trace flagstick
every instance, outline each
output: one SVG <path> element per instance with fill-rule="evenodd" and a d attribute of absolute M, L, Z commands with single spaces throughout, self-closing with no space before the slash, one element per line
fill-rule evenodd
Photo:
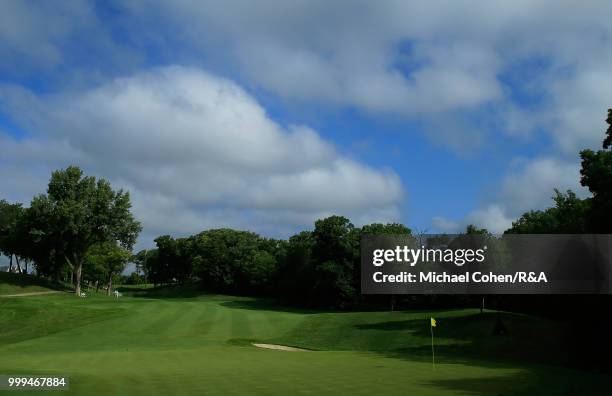
<path fill-rule="evenodd" d="M 434 371 L 435 369 L 435 356 L 434 349 L 433 332 L 433 326 L 430 326 L 431 333 L 431 337 L 432 355 L 432 364 Z"/>

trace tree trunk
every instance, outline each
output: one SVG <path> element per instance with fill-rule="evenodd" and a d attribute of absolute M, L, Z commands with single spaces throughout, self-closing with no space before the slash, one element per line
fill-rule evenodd
<path fill-rule="evenodd" d="M 9 272 L 12 272 L 12 259 L 13 255 L 11 253 L 9 256 L 10 260 L 9 261 Z"/>
<path fill-rule="evenodd" d="M 21 273 L 21 268 L 20 263 L 19 256 L 15 255 L 15 258 L 16 260 L 18 273 Z"/>
<path fill-rule="evenodd" d="M 25 266 L 25 273 L 28 273 L 28 266 L 29 260 L 24 260 Z"/>
<path fill-rule="evenodd" d="M 79 296 L 80 298 L 81 288 L 81 280 L 82 266 L 82 262 L 77 258 L 76 257 L 75 264 L 75 270 L 76 268 L 75 277 L 75 284 L 76 282 L 75 288 L 75 292 L 78 298 Z"/>
<path fill-rule="evenodd" d="M 107 295 L 109 296 L 111 295 L 112 281 L 112 275 L 113 274 L 109 275 L 108 286 L 107 291 Z"/>

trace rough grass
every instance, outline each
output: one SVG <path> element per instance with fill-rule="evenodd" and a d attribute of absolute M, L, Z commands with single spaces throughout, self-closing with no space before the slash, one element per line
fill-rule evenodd
<path fill-rule="evenodd" d="M 489 335 L 495 314 L 481 316 L 470 310 L 435 312 L 440 355 L 435 371 L 423 348 L 429 345 L 429 312 L 318 313 L 280 309 L 263 300 L 211 295 L 186 298 L 165 298 L 125 297 L 118 300 L 101 295 L 80 299 L 66 294 L 0 300 L 0 373 L 69 375 L 71 383 L 70 394 L 105 395 L 164 394 L 332 394 L 499 395 L 609 395 L 610 377 L 561 367 L 560 355 L 551 349 L 563 349 L 556 336 L 547 342 L 548 334 L 562 335 L 565 330 L 556 323 L 525 316 L 505 314 L 504 320 L 511 332 L 505 337 Z M 311 352 L 295 353 L 254 348 L 250 342 L 287 344 L 316 350 Z"/>

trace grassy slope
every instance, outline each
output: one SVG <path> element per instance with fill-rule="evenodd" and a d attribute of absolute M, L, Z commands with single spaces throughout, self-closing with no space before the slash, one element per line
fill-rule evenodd
<path fill-rule="evenodd" d="M 0 295 L 6 295 L 23 293 L 59 290 L 64 289 L 61 285 L 42 279 L 40 279 L 30 275 L 0 272 Z"/>
<path fill-rule="evenodd" d="M 517 314 L 488 311 L 481 315 L 477 309 L 463 309 L 434 312 L 409 312 L 325 313 L 308 316 L 300 326 L 274 340 L 277 343 L 318 349 L 376 351 L 391 356 L 400 356 L 408 355 L 412 359 L 431 360 L 431 348 L 430 317 L 435 316 L 438 325 L 434 330 L 435 348 L 440 361 L 453 361 L 467 357 L 486 360 L 534 362 L 567 364 L 569 359 L 563 347 L 567 329 L 563 324 L 543 319 Z M 498 317 L 506 328 L 507 335 L 494 335 L 494 330 Z"/>
<path fill-rule="evenodd" d="M 0 373 L 37 373 L 70 375 L 72 394 L 185 394 L 189 393 L 242 394 L 334 393 L 339 394 L 500 395 L 533 394 L 538 390 L 543 394 L 607 394 L 609 378 L 551 366 L 511 361 L 512 354 L 503 357 L 505 362 L 486 361 L 486 356 L 466 352 L 486 346 L 500 352 L 543 343 L 556 324 L 519 316 L 504 318 L 515 334 L 502 339 L 488 339 L 480 333 L 488 329 L 492 318 L 475 317 L 471 311 L 436 312 L 440 344 L 441 360 L 435 371 L 425 359 L 421 348 L 429 343 L 427 323 L 430 313 L 367 313 L 325 314 L 285 311 L 269 307 L 257 300 L 218 296 L 177 299 L 124 298 L 117 301 L 103 296 L 93 296 L 82 300 L 68 294 L 0 300 Z M 285 352 L 256 349 L 246 340 L 275 341 L 322 350 L 314 352 Z M 538 331 L 526 345 L 515 321 Z M 21 336 L 14 334 L 17 327 L 24 329 L 34 327 L 39 330 Z M 43 316 L 47 325 L 37 325 Z"/>

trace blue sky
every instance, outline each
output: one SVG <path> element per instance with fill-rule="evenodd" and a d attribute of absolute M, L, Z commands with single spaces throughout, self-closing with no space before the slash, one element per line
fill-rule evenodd
<path fill-rule="evenodd" d="M 579 184 L 578 150 L 601 146 L 606 109 L 612 104 L 612 26 L 609 22 L 610 3 L 597 1 L 579 6 L 557 1 L 514 1 L 510 2 L 340 1 L 328 2 L 164 1 L 148 0 L 129 2 L 103 1 L 6 2 L 0 17 L 0 197 L 28 203 L 34 193 L 43 192 L 51 170 L 75 164 L 132 192 L 135 213 L 145 226 L 139 245 L 148 247 L 159 234 L 186 235 L 211 227 L 231 226 L 283 237 L 312 226 L 313 220 L 334 213 L 348 216 L 358 225 L 371 222 L 401 222 L 420 232 L 454 232 L 471 222 L 499 233 L 524 211 L 548 206 L 555 187 L 588 194 Z"/>

